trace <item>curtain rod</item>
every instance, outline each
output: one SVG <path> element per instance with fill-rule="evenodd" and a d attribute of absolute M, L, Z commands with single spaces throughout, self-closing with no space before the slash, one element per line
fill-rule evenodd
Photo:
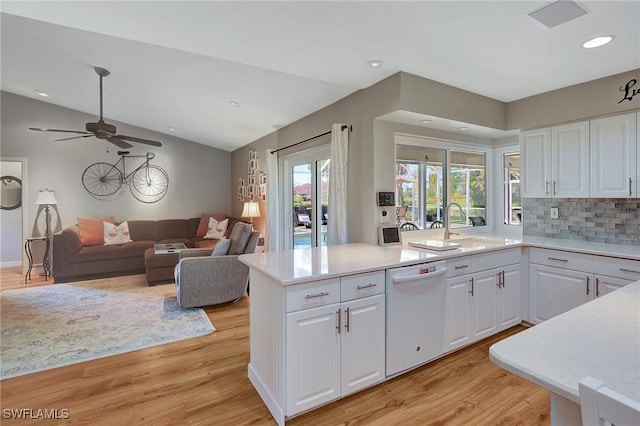
<path fill-rule="evenodd" d="M 304 140 L 284 147 L 274 150 L 271 151 L 271 154 L 274 154 L 282 150 L 305 143 L 323 136 L 331 134 L 331 130 Z M 353 131 L 353 126 L 351 125 L 342 125 L 341 130 L 349 129 L 349 131 Z"/>

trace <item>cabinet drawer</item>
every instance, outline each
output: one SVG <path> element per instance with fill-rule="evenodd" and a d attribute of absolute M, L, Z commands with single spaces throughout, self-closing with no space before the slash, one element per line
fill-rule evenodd
<path fill-rule="evenodd" d="M 385 293 L 385 270 L 374 272 L 341 277 L 341 301 L 346 301 L 373 295 Z"/>
<path fill-rule="evenodd" d="M 635 281 L 636 280 L 640 280 L 640 261 L 636 261 L 627 259 L 623 259 L 600 256 L 594 256 L 594 272 L 598 274 Z"/>
<path fill-rule="evenodd" d="M 590 273 L 594 272 L 594 256 L 557 250 L 553 250 L 536 248 L 532 248 L 530 252 L 530 263 L 545 265 L 564 269 L 568 269 Z"/>
<path fill-rule="evenodd" d="M 299 310 L 317 307 L 340 302 L 340 278 L 336 278 L 289 286 L 286 289 L 286 311 L 291 312 Z"/>
<path fill-rule="evenodd" d="M 463 256 L 461 257 L 447 259 L 447 277 L 454 277 L 474 272 L 472 264 L 472 256 Z"/>
<path fill-rule="evenodd" d="M 507 265 L 518 264 L 521 262 L 521 248 L 511 248 L 485 253 L 481 253 L 472 255 L 472 266 L 474 271 L 482 271 L 507 266 Z"/>

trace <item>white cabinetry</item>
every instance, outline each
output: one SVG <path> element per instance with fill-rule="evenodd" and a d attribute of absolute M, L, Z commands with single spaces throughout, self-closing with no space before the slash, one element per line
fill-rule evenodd
<path fill-rule="evenodd" d="M 383 380 L 385 376 L 385 318 L 384 271 L 363 274 L 291 286 L 287 288 L 287 310 L 303 309 L 286 314 L 286 415 L 291 416 L 346 395 Z M 309 308 L 309 304 L 318 304 L 329 303 L 324 306 Z"/>
<path fill-rule="evenodd" d="M 504 251 L 459 257 L 448 262 L 447 294 L 446 302 L 444 351 L 448 352 L 484 338 L 521 322 L 521 297 L 520 249 L 509 249 Z"/>
<path fill-rule="evenodd" d="M 529 284 L 530 322 L 536 324 L 560 314 L 636 280 L 640 277 L 640 262 L 630 260 L 583 254 L 546 249 L 532 248 L 530 252 L 530 261 Z"/>
<path fill-rule="evenodd" d="M 636 113 L 625 114 L 597 119 L 590 121 L 591 183 L 591 197 L 608 197 L 623 198 L 638 197 L 638 171 Z"/>
<path fill-rule="evenodd" d="M 589 197 L 589 122 L 585 121 L 547 128 L 521 132 L 520 137 L 520 144 L 523 174 L 521 186 L 523 197 Z"/>

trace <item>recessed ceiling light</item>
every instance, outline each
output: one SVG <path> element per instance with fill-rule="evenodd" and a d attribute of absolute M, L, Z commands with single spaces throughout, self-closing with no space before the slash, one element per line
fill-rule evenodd
<path fill-rule="evenodd" d="M 38 95 L 43 97 L 47 97 L 49 96 L 48 93 L 45 92 L 39 89 L 36 89 L 35 91 Z"/>
<path fill-rule="evenodd" d="M 457 129 L 463 131 L 469 130 L 469 127 L 463 126 L 462 127 L 458 127 Z"/>
<path fill-rule="evenodd" d="M 383 61 L 379 60 L 372 60 L 368 62 L 367 61 L 367 65 L 373 68 L 380 67 L 383 63 Z"/>
<path fill-rule="evenodd" d="M 432 120 L 428 119 L 422 119 L 424 120 L 420 120 L 419 122 L 424 124 L 428 124 L 432 122 Z"/>
<path fill-rule="evenodd" d="M 167 127 L 168 130 L 172 132 L 176 131 L 175 130 L 175 128 L 171 127 Z"/>
<path fill-rule="evenodd" d="M 611 35 L 607 35 L 603 36 L 598 36 L 591 39 L 583 43 L 583 47 L 588 49 L 590 48 L 594 48 L 599 47 L 605 45 L 609 43 L 615 39 L 615 36 Z"/>
<path fill-rule="evenodd" d="M 230 101 L 229 104 L 234 107 L 237 107 L 241 105 L 238 102 L 234 101 Z"/>

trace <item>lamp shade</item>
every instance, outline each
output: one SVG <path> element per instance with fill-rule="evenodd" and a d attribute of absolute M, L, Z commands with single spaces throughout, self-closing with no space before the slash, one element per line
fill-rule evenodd
<path fill-rule="evenodd" d="M 55 191 L 47 189 L 42 189 L 44 190 L 40 190 L 37 196 L 35 203 L 35 205 L 57 205 L 57 201 L 55 197 Z"/>
<path fill-rule="evenodd" d="M 248 202 L 245 202 L 241 216 L 244 217 L 253 218 L 262 216 L 260 214 L 258 202 L 252 201 Z"/>

